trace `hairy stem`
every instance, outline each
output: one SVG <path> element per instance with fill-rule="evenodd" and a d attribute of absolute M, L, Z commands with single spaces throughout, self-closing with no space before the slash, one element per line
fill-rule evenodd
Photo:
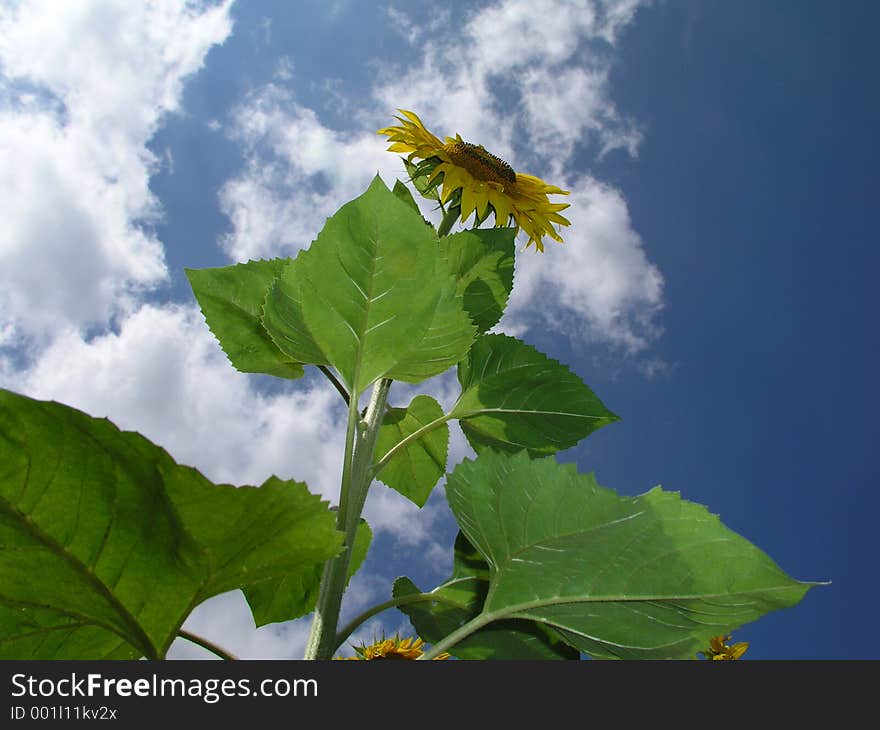
<path fill-rule="evenodd" d="M 306 659 L 330 659 L 336 648 L 336 630 L 342 598 L 347 582 L 349 565 L 361 514 L 371 480 L 369 469 L 391 382 L 387 379 L 383 379 L 375 385 L 363 421 L 358 412 L 356 394 L 352 394 L 349 402 L 345 452 L 339 506 L 336 521 L 336 528 L 345 534 L 344 548 L 342 553 L 325 564 L 318 598 L 305 655 Z"/>
<path fill-rule="evenodd" d="M 304 658 L 309 659 L 328 658 L 319 656 L 326 650 L 327 636 L 331 632 L 335 637 L 335 628 L 352 549 L 353 541 L 346 539 L 343 552 L 325 563 L 312 624 Z M 336 519 L 336 529 L 347 534 L 346 529 L 352 466 L 359 415 L 357 411 L 357 396 L 353 393 L 349 400 L 343 468 L 340 491 L 340 499 Z"/>
<path fill-rule="evenodd" d="M 181 629 L 178 632 L 178 636 L 187 640 L 213 653 L 222 659 L 232 661 L 237 660 L 237 657 L 209 640 Z"/>

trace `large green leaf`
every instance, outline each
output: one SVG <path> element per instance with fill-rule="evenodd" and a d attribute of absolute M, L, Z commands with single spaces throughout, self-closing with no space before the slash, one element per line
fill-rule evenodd
<path fill-rule="evenodd" d="M 245 587 L 244 594 L 250 606 L 257 627 L 271 623 L 292 620 L 312 611 L 316 603 L 324 565 L 316 565 L 310 573 L 299 571 L 287 576 L 268 580 Z M 349 581 L 362 565 L 367 555 L 372 537 L 372 533 L 366 521 L 362 519 L 357 530 L 348 573 Z"/>
<path fill-rule="evenodd" d="M 268 289 L 287 261 L 282 259 L 252 261 L 225 267 L 201 269 L 186 269 L 186 274 L 208 324 L 233 366 L 241 372 L 267 374 L 285 378 L 300 378 L 304 373 L 302 365 L 280 351 L 261 324 L 262 307 Z"/>
<path fill-rule="evenodd" d="M 450 415 L 461 420 L 461 427 L 469 442 L 478 452 L 487 446 L 513 451 L 527 449 L 533 455 L 549 454 L 572 446 L 597 429 L 620 419 L 605 407 L 596 395 L 568 368 L 515 338 L 502 335 L 483 335 L 476 340 L 467 357 L 458 367 L 458 377 L 462 387 L 462 392 Z"/>
<path fill-rule="evenodd" d="M 489 587 L 489 573 L 487 565 L 460 532 L 456 540 L 453 575 L 430 593 L 439 599 L 435 602 L 419 602 L 400 606 L 400 610 L 408 617 L 422 639 L 431 643 L 436 643 L 480 613 Z M 567 659 L 572 660 L 580 658 L 578 652 L 561 641 L 555 631 L 539 623 L 522 620 L 499 620 L 468 636 L 448 651 L 460 659 Z M 393 597 L 400 598 L 421 592 L 409 578 L 401 577 L 396 580 L 393 589 Z"/>
<path fill-rule="evenodd" d="M 97 419 L 59 403 L 38 401 L 0 389 L 0 658 L 26 659 L 162 657 L 191 609 L 211 596 L 264 581 L 297 574 L 313 578 L 319 565 L 340 552 L 343 535 L 335 530 L 335 514 L 303 484 L 271 477 L 260 488 L 213 484 L 194 469 L 176 464 L 165 451 L 137 433 L 121 431 L 107 419 Z M 314 589 L 304 578 L 304 589 Z"/>
<path fill-rule="evenodd" d="M 351 392 L 359 393 L 382 376 L 415 383 L 444 371 L 464 356 L 473 340 L 474 330 L 464 310 L 444 258 L 440 255 L 436 234 L 411 207 L 387 189 L 378 175 L 365 193 L 331 216 L 309 250 L 301 253 L 294 264 L 285 267 L 268 292 L 264 308 L 263 324 L 278 347 L 295 361 L 333 365 Z"/>
<path fill-rule="evenodd" d="M 592 475 L 577 474 L 574 464 L 558 465 L 553 457 L 532 460 L 524 452 L 511 456 L 487 450 L 474 461 L 465 460 L 448 478 L 445 494 L 463 532 L 489 564 L 490 586 L 483 610 L 484 620 L 524 618 L 552 625 L 574 648 L 600 658 L 692 658 L 716 635 L 726 633 L 773 610 L 796 605 L 812 585 L 789 578 L 766 554 L 726 527 L 703 506 L 682 500 L 678 494 L 657 488 L 636 498 L 624 497 L 597 485 Z"/>
<path fill-rule="evenodd" d="M 449 434 L 448 426 L 444 422 L 395 453 L 376 477 L 421 507 L 425 504 L 431 492 L 446 469 Z M 425 395 L 417 395 L 407 408 L 389 408 L 385 413 L 376 443 L 375 460 L 379 460 L 405 438 L 414 434 L 421 428 L 443 417 L 443 409 L 435 399 Z"/>
<path fill-rule="evenodd" d="M 446 256 L 451 270 L 457 281 L 457 292 L 462 295 L 465 309 L 480 332 L 488 331 L 501 319 L 513 286 L 516 228 L 491 228 L 462 231 L 440 239 L 441 248 Z"/>

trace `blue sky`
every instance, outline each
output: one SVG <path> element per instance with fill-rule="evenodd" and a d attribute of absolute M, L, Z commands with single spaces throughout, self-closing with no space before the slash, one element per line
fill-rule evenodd
<path fill-rule="evenodd" d="M 744 627 L 735 638 L 751 642 L 751 658 L 876 658 L 878 643 L 873 625 L 878 467 L 872 457 L 878 407 L 876 311 L 878 122 L 873 32 L 880 13 L 871 2 L 556 2 L 541 0 L 449 4 L 344 2 L 153 3 L 93 0 L 64 6 L 45 1 L 0 6 L 0 207 L 0 385 L 37 397 L 58 399 L 146 435 L 215 480 L 255 483 L 272 473 L 304 480 L 331 500 L 337 489 L 344 416 L 333 391 L 316 375 L 288 385 L 231 369 L 195 306 L 182 270 L 297 252 L 343 202 L 361 193 L 377 170 L 390 184 L 402 167 L 375 133 L 400 106 L 418 112 L 433 131 L 481 142 L 514 165 L 573 191 L 565 245 L 518 255 L 515 295 L 500 327 L 571 366 L 622 419 L 560 456 L 625 494 L 638 494 L 659 483 L 705 505 L 799 579 L 833 581 L 810 592 L 801 604 Z M 426 589 L 446 578 L 455 528 L 439 488 L 423 511 L 378 484 L 365 511 L 377 534 L 368 562 L 352 584 L 346 615 L 385 599 L 395 576 L 405 573 Z M 247 657 L 300 657 L 309 620 L 255 629 L 238 593 L 217 597 L 198 609 L 186 626 Z M 393 610 L 359 636 L 406 627 Z M 425 386 L 448 405 L 456 391 L 448 376 Z M 470 453 L 461 435 L 454 432 L 449 467 Z M 173 657 L 202 657 L 199 649 L 178 641 Z M 413 391 L 401 386 L 390 400 L 403 406 Z"/>

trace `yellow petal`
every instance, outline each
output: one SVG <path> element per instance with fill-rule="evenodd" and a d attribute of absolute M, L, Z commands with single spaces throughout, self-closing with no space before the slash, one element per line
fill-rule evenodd
<path fill-rule="evenodd" d="M 421 120 L 414 112 L 407 110 L 401 109 L 397 110 L 412 122 L 420 127 L 425 128 Z"/>
<path fill-rule="evenodd" d="M 462 187 L 461 210 L 461 221 L 465 222 L 475 210 L 477 206 L 476 198 L 473 191 L 468 187 Z"/>

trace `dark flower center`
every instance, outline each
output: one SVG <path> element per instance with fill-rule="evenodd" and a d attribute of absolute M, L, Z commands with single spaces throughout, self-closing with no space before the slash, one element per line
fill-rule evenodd
<path fill-rule="evenodd" d="M 481 145 L 475 145 L 461 140 L 445 145 L 445 150 L 451 162 L 465 169 L 477 180 L 497 183 L 506 187 L 516 184 L 516 174 L 512 167 L 504 160 L 490 153 Z"/>

